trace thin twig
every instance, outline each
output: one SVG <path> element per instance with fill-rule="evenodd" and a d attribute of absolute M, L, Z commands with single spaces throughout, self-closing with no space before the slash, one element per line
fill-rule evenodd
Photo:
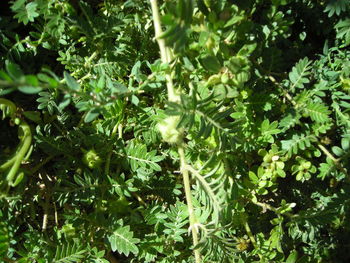
<path fill-rule="evenodd" d="M 247 221 L 248 220 L 244 220 L 244 226 L 250 240 L 254 247 L 255 248 L 257 248 L 257 245 L 254 235 L 253 235 L 249 225 Z"/>
<path fill-rule="evenodd" d="M 290 101 L 293 106 L 297 106 L 297 104 L 289 93 L 278 83 L 274 77 L 270 75 L 269 77 L 268 75 L 268 77 L 272 83 L 276 86 L 281 89 L 284 95 L 287 99 L 289 101 Z"/>
<path fill-rule="evenodd" d="M 253 204 L 254 204 L 261 207 L 265 210 L 266 210 L 266 209 L 274 212 L 279 215 L 285 215 L 291 218 L 299 217 L 297 216 L 299 215 L 295 215 L 291 213 L 287 212 L 282 213 L 276 208 L 266 203 L 264 203 L 256 201 L 251 200 Z"/>
<path fill-rule="evenodd" d="M 141 203 L 144 207 L 148 207 L 147 203 L 143 200 L 141 196 L 134 192 L 131 192 L 131 193 L 134 197 L 135 198 L 140 202 L 138 203 Z"/>
<path fill-rule="evenodd" d="M 318 146 L 321 151 L 328 157 L 330 158 L 338 169 L 346 175 L 347 175 L 347 171 L 345 169 L 341 164 L 339 161 L 339 159 L 335 158 L 322 144 L 318 143 Z"/>

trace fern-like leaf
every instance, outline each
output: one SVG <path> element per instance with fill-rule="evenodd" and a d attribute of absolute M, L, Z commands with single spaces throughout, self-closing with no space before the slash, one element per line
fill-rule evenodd
<path fill-rule="evenodd" d="M 313 121 L 320 123 L 324 123 L 329 121 L 330 120 L 329 116 L 330 112 L 328 109 L 328 107 L 321 103 L 308 103 L 304 109 L 304 110 L 310 117 Z"/>
<path fill-rule="evenodd" d="M 328 11 L 328 17 L 332 17 L 335 14 L 339 16 L 342 12 L 346 12 L 350 7 L 350 4 L 348 0 L 331 0 L 327 5 L 324 11 L 325 12 L 327 13 Z"/>
<path fill-rule="evenodd" d="M 237 250 L 235 248 L 236 243 L 234 239 L 225 233 L 224 228 L 229 228 L 229 226 L 224 227 L 215 229 L 208 231 L 206 235 L 202 238 L 199 244 L 205 256 L 203 262 L 216 262 L 220 263 L 231 262 L 236 262 L 231 260 L 237 258 L 236 254 Z"/>
<path fill-rule="evenodd" d="M 290 89 L 293 93 L 296 87 L 301 89 L 304 88 L 304 84 L 310 83 L 309 82 L 308 76 L 310 75 L 310 71 L 311 67 L 310 66 L 311 62 L 306 58 L 303 59 L 299 60 L 299 62 L 293 67 L 291 72 L 289 74 L 289 78 L 291 82 L 292 85 Z"/>
<path fill-rule="evenodd" d="M 292 110 L 279 122 L 279 128 L 280 128 L 284 131 L 286 131 L 291 128 L 298 124 L 301 117 L 301 115 L 297 112 L 294 110 Z"/>
<path fill-rule="evenodd" d="M 56 263 L 77 263 L 82 262 L 83 258 L 84 260 L 86 250 L 83 249 L 75 243 L 73 244 L 68 243 L 66 244 L 59 245 L 56 249 L 55 259 L 51 262 Z"/>
<path fill-rule="evenodd" d="M 126 149 L 127 155 L 128 160 L 132 170 L 136 172 L 139 168 L 146 169 L 147 169 L 151 171 L 161 171 L 161 168 L 157 163 L 164 159 L 164 157 L 156 154 L 158 153 L 154 150 L 149 152 L 148 153 L 146 145 L 142 144 L 137 144 L 132 141 L 127 147 Z"/>
<path fill-rule="evenodd" d="M 183 227 L 188 224 L 188 211 L 187 206 L 180 202 L 177 202 L 175 206 L 170 206 L 170 211 L 167 213 L 168 219 L 164 224 L 167 228 L 164 231 L 164 233 L 170 236 L 174 241 L 182 243 L 184 241 L 182 236 L 189 231 L 187 229 L 186 227 Z"/>
<path fill-rule="evenodd" d="M 194 6 L 193 0 L 178 0 L 177 3 L 175 10 L 174 8 L 175 13 L 171 14 L 171 13 L 166 14 L 165 19 L 163 19 L 164 24 L 168 26 L 166 31 L 159 37 L 165 40 L 166 45 L 173 47 L 174 52 L 176 53 L 180 51 L 184 48 L 187 41 L 188 36 L 187 35 L 190 28 L 190 25 L 192 21 Z"/>
<path fill-rule="evenodd" d="M 204 172 L 208 163 L 212 162 L 211 158 L 207 163 L 202 166 L 198 171 L 191 167 L 188 168 L 194 177 L 195 177 L 198 184 L 198 188 L 202 191 L 197 192 L 199 200 L 207 207 L 209 207 L 211 214 L 213 223 L 215 224 L 218 222 L 220 214 L 225 205 L 226 195 L 226 191 L 224 190 L 224 186 L 226 182 L 225 173 L 220 171 L 222 164 L 219 162 L 214 169 L 202 175 Z"/>
<path fill-rule="evenodd" d="M 7 253 L 9 246 L 9 240 L 7 228 L 4 221 L 0 220 L 3 222 L 0 222 L 0 257 L 3 258 Z M 0 219 L 2 219 L 1 216 Z"/>
<path fill-rule="evenodd" d="M 319 169 L 319 172 L 317 176 L 319 179 L 320 177 L 322 181 L 323 180 L 334 172 L 336 167 L 333 162 L 329 159 L 327 157 L 326 163 L 321 163 L 318 169 Z"/>
<path fill-rule="evenodd" d="M 196 137 L 206 139 L 211 135 L 214 129 L 218 137 L 220 144 L 220 149 L 233 148 L 238 139 L 233 136 L 235 132 L 234 127 L 235 123 L 230 122 L 226 119 L 233 113 L 233 108 L 224 108 L 222 104 L 211 106 L 214 95 L 210 95 L 205 99 L 198 101 L 195 94 L 191 97 L 181 96 L 182 102 L 181 104 L 170 102 L 166 114 L 174 116 L 180 116 L 178 127 L 183 127 L 189 129 L 194 128 L 192 131 L 194 132 Z"/>
<path fill-rule="evenodd" d="M 347 20 L 343 20 L 336 24 L 337 32 L 337 38 L 344 38 L 345 40 L 345 44 L 346 46 L 350 44 L 350 19 L 345 19 Z"/>
<path fill-rule="evenodd" d="M 113 234 L 108 237 L 109 243 L 110 241 L 112 252 L 117 251 L 126 255 L 127 257 L 130 253 L 130 252 L 134 254 L 138 254 L 139 250 L 137 246 L 136 245 L 140 240 L 136 238 L 133 237 L 133 233 L 134 232 L 130 231 L 130 226 L 126 225 L 128 226 L 123 226 L 114 231 Z"/>
<path fill-rule="evenodd" d="M 305 150 L 306 148 L 311 146 L 311 142 L 315 142 L 317 139 L 312 135 L 295 135 L 297 134 L 293 135 L 291 139 L 287 140 L 283 140 L 281 141 L 282 147 L 283 150 L 287 152 L 289 156 L 296 154 L 300 151 L 298 150 Z"/>

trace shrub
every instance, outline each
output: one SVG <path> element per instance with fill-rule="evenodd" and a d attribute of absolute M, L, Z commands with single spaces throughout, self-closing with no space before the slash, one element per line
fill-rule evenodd
<path fill-rule="evenodd" d="M 1 116 L 0 143 L 0 257 L 3 262 L 184 262 L 285 262 L 290 263 L 323 262 L 348 262 L 350 190 L 349 186 L 350 104 L 350 32 L 349 1 L 341 0 L 268 0 L 244 1 L 180 0 L 176 1 L 136 0 L 120 1 L 17 0 L 4 3 L 0 18 L 0 106 Z"/>

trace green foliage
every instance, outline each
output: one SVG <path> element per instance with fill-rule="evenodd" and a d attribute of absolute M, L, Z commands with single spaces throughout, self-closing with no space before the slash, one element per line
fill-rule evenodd
<path fill-rule="evenodd" d="M 8 230 L 5 222 L 3 219 L 3 217 L 0 213 L 0 219 L 2 219 L 2 220 L 0 224 L 0 255 L 1 257 L 5 257 L 8 251 L 9 245 L 10 245 L 9 242 Z"/>
<path fill-rule="evenodd" d="M 350 19 L 346 19 L 341 21 L 336 24 L 337 32 L 337 37 L 345 40 L 345 44 L 346 46 L 350 44 Z"/>
<path fill-rule="evenodd" d="M 166 7 L 169 11 L 169 13 L 162 17 L 162 22 L 168 26 L 167 30 L 159 37 L 165 39 L 166 45 L 170 46 L 174 46 L 174 50 L 175 52 L 179 51 L 184 48 L 187 42 L 187 36 L 192 21 L 193 13 L 193 0 L 179 0 L 176 5 L 173 3 L 168 2 Z"/>
<path fill-rule="evenodd" d="M 131 251 L 133 254 L 137 254 L 139 250 L 137 246 L 136 245 L 139 241 L 139 239 L 135 238 L 133 238 L 133 234 L 130 230 L 130 226 L 122 226 L 117 229 L 109 236 L 108 237 L 109 243 L 110 241 L 112 252 L 117 251 L 124 254 L 128 256 Z"/>
<path fill-rule="evenodd" d="M 304 110 L 305 114 L 309 115 L 311 119 L 311 120 L 320 123 L 324 123 L 329 121 L 330 120 L 329 116 L 330 112 L 329 113 L 328 107 L 321 103 L 310 103 L 308 104 L 307 104 L 305 109 Z"/>
<path fill-rule="evenodd" d="M 76 244 L 76 243 L 71 244 L 67 243 L 67 244 L 58 245 L 57 247 L 55 256 L 52 262 L 59 263 L 77 263 L 82 262 L 83 258 L 85 257 L 84 254 L 86 251 L 80 248 Z"/>
<path fill-rule="evenodd" d="M 272 262 L 281 263 L 348 262 L 350 201 L 349 177 L 350 135 L 350 2 L 345 0 L 282 0 L 232 1 L 196 0 L 158 1 L 158 7 L 154 9 L 155 0 L 104 0 L 16 0 L 3 3 L 0 14 L 0 262 L 67 263 L 147 262 L 174 263 L 208 262 L 237 263 Z M 153 25 L 158 25 L 162 32 L 156 37 Z M 155 13 L 158 8 L 160 16 L 159 22 Z"/>
<path fill-rule="evenodd" d="M 306 58 L 304 58 L 297 63 L 295 67 L 293 67 L 291 72 L 289 74 L 289 78 L 291 82 L 291 86 L 290 88 L 292 92 L 294 92 L 296 87 L 297 88 L 303 89 L 305 84 L 309 83 L 308 75 L 310 75 L 310 71 L 311 67 L 310 66 L 311 62 Z"/>
<path fill-rule="evenodd" d="M 338 16 L 343 12 L 346 12 L 349 8 L 350 6 L 348 1 L 344 0 L 340 0 L 338 1 L 334 0 L 330 0 L 327 4 L 326 8 L 325 8 L 324 12 L 328 12 L 328 16 L 331 17 L 335 14 Z"/>
<path fill-rule="evenodd" d="M 38 4 L 34 2 L 30 2 L 26 4 L 24 4 L 28 1 L 24 0 L 18 0 L 14 2 L 11 8 L 17 14 L 13 17 L 18 19 L 18 21 L 24 23 L 25 25 L 29 23 L 27 22 L 34 22 L 34 18 L 39 16 L 39 12 L 38 14 L 37 9 Z"/>

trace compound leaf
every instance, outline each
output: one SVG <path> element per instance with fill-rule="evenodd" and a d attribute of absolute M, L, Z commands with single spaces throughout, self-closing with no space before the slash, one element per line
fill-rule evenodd
<path fill-rule="evenodd" d="M 133 232 L 130 231 L 130 226 L 122 226 L 113 232 L 113 234 L 108 237 L 108 239 L 111 245 L 111 248 L 113 252 L 117 251 L 126 255 L 127 257 L 130 253 L 136 254 L 140 251 L 136 245 L 140 240 L 136 238 L 133 237 Z"/>

